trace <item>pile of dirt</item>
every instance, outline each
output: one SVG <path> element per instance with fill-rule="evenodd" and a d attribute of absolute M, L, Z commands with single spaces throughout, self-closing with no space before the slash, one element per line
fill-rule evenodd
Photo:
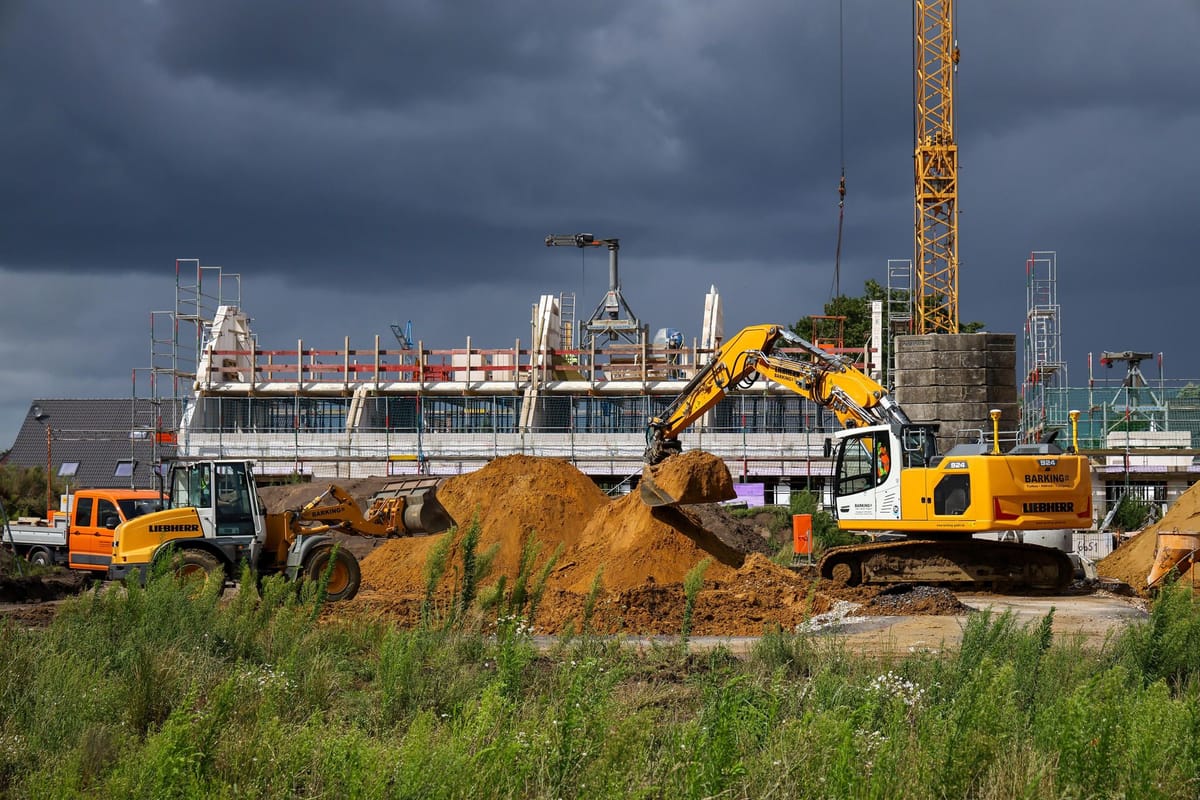
<path fill-rule="evenodd" d="M 32 566 L 15 556 L 8 546 L 0 546 L 0 602 L 11 603 L 39 602 L 64 598 L 79 593 L 86 585 L 87 581 L 83 573 L 57 568 L 47 570 L 43 568 L 35 570 Z"/>
<path fill-rule="evenodd" d="M 552 633 L 582 625 L 585 599 L 597 581 L 601 587 L 588 625 L 601 633 L 671 634 L 680 632 L 687 598 L 683 585 L 688 574 L 705 561 L 702 586 L 696 599 L 692 631 L 697 635 L 754 635 L 773 624 L 788 629 L 829 607 L 832 594 L 814 590 L 814 578 L 771 562 L 764 553 L 771 546 L 756 526 L 735 519 L 719 505 L 649 507 L 637 492 L 611 500 L 586 476 L 565 460 L 509 455 L 492 461 L 481 470 L 447 479 L 437 493 L 442 505 L 460 523 L 435 597 L 447 604 L 461 581 L 463 531 L 477 518 L 480 529 L 477 553 L 494 553 L 485 589 L 504 577 L 510 587 L 520 567 L 522 553 L 532 541 L 538 546 L 535 574 L 557 553 L 534 624 L 538 631 Z M 424 596 L 428 558 L 442 536 L 387 540 L 362 561 L 363 589 L 347 608 L 382 614 L 403 624 L 415 621 Z M 692 451 L 657 465 L 654 478 L 690 497 L 709 500 L 732 495 L 732 482 L 722 460 L 701 451 Z M 858 600 L 870 599 L 874 591 L 857 589 Z"/>
<path fill-rule="evenodd" d="M 690 504 L 711 503 L 734 499 L 736 495 L 730 474 L 723 462 L 700 450 L 694 450 L 671 457 L 656 465 L 646 467 L 643 472 L 643 488 L 658 487 L 651 494 L 678 504 Z"/>
<path fill-rule="evenodd" d="M 862 607 L 859 613 L 871 615 L 901 615 L 906 616 L 929 615 L 957 615 L 970 613 L 971 609 L 960 601 L 954 593 L 943 587 L 904 584 L 883 590 Z"/>
<path fill-rule="evenodd" d="M 1141 593 L 1146 592 L 1146 580 L 1155 559 L 1158 533 L 1200 533 L 1200 482 L 1182 494 L 1171 506 L 1161 520 L 1145 529 L 1096 564 L 1097 571 L 1100 576 L 1122 581 Z M 1200 569 L 1195 564 L 1181 576 L 1180 582 L 1189 585 L 1200 583 Z"/>

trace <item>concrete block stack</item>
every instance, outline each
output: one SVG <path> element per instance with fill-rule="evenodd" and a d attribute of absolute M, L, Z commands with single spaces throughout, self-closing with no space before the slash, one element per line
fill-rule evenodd
<path fill-rule="evenodd" d="M 977 440 L 981 429 L 990 440 L 991 432 L 990 409 L 1000 409 L 1001 448 L 1006 450 L 1013 445 L 1013 436 L 1019 425 L 1018 395 L 1016 381 L 1016 334 L 990 333 L 956 334 L 904 335 L 895 337 L 895 397 L 914 422 L 940 422 L 939 445 L 942 452 L 957 443 Z"/>

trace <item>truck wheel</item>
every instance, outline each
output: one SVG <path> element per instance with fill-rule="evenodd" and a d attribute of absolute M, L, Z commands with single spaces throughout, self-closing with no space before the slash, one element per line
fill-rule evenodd
<path fill-rule="evenodd" d="M 172 561 L 172 570 L 174 575 L 183 582 L 196 578 L 202 579 L 201 585 L 206 585 L 210 581 L 219 581 L 223 586 L 225 579 L 225 572 L 224 567 L 218 558 L 207 551 L 194 549 L 187 549 L 177 554 Z"/>
<path fill-rule="evenodd" d="M 360 566 L 355 556 L 343 548 L 338 548 L 326 589 L 326 598 L 331 601 L 349 600 L 355 596 L 360 586 L 361 580 Z M 318 582 L 324 579 L 326 573 L 330 568 L 330 560 L 333 555 L 333 544 L 323 544 L 314 548 L 307 558 L 304 570 L 305 578 L 311 581 Z"/>
<path fill-rule="evenodd" d="M 53 557 L 49 550 L 43 547 L 34 547 L 28 553 L 27 560 L 31 565 L 48 567 L 53 565 Z"/>

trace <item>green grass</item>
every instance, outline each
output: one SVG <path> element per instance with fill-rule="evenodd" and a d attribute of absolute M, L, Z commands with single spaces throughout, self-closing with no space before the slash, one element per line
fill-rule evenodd
<path fill-rule="evenodd" d="M 1168 586 L 1156 602 L 1151 618 L 1097 649 L 1049 636 L 1049 622 L 1021 627 L 1011 615 L 973 614 L 954 652 L 865 659 L 848 652 L 833 639 L 773 631 L 742 658 L 721 648 L 699 655 L 671 645 L 638 650 L 583 632 L 537 648 L 510 594 L 495 609 L 509 618 L 493 636 L 442 624 L 404 631 L 360 618 L 313 624 L 319 591 L 269 579 L 225 599 L 159 577 L 146 585 L 94 592 L 68 602 L 47 630 L 0 627 L 0 796 L 18 798 L 88 797 L 221 798 L 700 797 L 925 798 L 1196 797 L 1200 792 L 1199 606 L 1185 593 Z M 542 576 L 531 553 L 520 593 L 527 608 Z"/>

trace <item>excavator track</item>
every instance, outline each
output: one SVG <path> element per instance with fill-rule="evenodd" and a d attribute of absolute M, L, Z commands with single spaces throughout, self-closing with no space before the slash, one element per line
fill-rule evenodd
<path fill-rule="evenodd" d="M 821 577 L 846 585 L 883 585 L 899 583 L 912 583 L 1000 590 L 1031 589 L 1041 591 L 1061 591 L 1069 585 L 1074 575 L 1074 567 L 1067 555 L 1059 550 L 1034 544 L 969 539 L 965 540 L 912 540 L 870 543 L 835 548 L 827 553 L 817 565 Z"/>

